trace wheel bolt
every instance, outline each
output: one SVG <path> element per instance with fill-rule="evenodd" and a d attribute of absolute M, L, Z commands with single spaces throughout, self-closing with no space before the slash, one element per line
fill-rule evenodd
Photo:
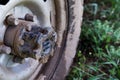
<path fill-rule="evenodd" d="M 20 45 L 24 45 L 24 40 L 21 40 L 19 41 Z"/>
<path fill-rule="evenodd" d="M 13 15 L 9 15 L 7 16 L 5 21 L 7 25 L 15 26 L 19 24 L 18 19 L 16 19 Z"/>
<path fill-rule="evenodd" d="M 33 22 L 34 20 L 34 16 L 31 14 L 26 14 L 25 16 L 25 20 L 28 21 L 32 21 Z"/>
<path fill-rule="evenodd" d="M 32 28 L 33 27 L 28 25 L 26 28 L 27 31 L 31 31 Z"/>
<path fill-rule="evenodd" d="M 9 54 L 11 53 L 11 48 L 4 45 L 1 45 L 0 48 L 0 53 L 4 53 Z"/>

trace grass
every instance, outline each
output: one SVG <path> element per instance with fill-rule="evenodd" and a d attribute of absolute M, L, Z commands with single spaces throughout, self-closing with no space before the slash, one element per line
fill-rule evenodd
<path fill-rule="evenodd" d="M 75 58 L 74 63 L 71 69 L 70 73 L 67 78 L 67 80 L 120 80 L 120 22 L 119 24 L 120 18 L 120 9 L 119 4 L 120 6 L 120 0 L 103 0 L 105 1 L 97 0 L 85 0 L 84 10 L 85 8 L 84 14 L 84 18 L 83 22 L 81 35 L 77 53 Z"/>

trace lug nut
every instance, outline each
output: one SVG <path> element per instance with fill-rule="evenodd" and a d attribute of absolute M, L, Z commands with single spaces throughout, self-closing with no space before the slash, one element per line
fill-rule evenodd
<path fill-rule="evenodd" d="M 4 53 L 9 54 L 11 53 L 11 48 L 4 45 L 1 45 L 0 48 L 0 53 Z"/>
<path fill-rule="evenodd" d="M 13 15 L 9 15 L 7 16 L 5 21 L 7 25 L 15 26 L 19 24 L 18 18 L 17 20 Z"/>
<path fill-rule="evenodd" d="M 26 28 L 27 31 L 31 31 L 32 28 L 33 27 L 28 25 Z"/>
<path fill-rule="evenodd" d="M 24 45 L 24 40 L 19 40 L 19 42 L 21 46 Z"/>
<path fill-rule="evenodd" d="M 32 21 L 33 22 L 34 20 L 34 16 L 31 14 L 26 14 L 25 16 L 25 20 L 28 21 Z"/>

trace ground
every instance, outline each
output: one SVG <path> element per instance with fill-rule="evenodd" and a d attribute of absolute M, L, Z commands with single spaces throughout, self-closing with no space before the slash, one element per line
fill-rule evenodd
<path fill-rule="evenodd" d="M 66 79 L 69 80 L 120 80 L 120 26 L 119 20 L 120 22 L 120 15 L 119 11 L 120 9 L 119 4 L 120 6 L 120 1 L 118 0 L 96 0 L 85 0 L 84 8 L 84 12 L 83 21 L 82 30 L 78 47 L 75 59 L 74 60 L 73 66 L 71 68 L 70 74 L 68 75 Z"/>

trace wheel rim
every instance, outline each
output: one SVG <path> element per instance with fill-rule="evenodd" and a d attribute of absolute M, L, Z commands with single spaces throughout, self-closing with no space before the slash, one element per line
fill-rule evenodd
<path fill-rule="evenodd" d="M 33 80 L 52 80 L 52 78 L 56 76 L 56 77 L 58 76 L 54 75 L 57 71 L 56 70 L 58 66 L 58 63 L 59 65 L 61 59 L 64 55 L 65 45 L 66 45 L 67 31 L 67 23 L 68 25 L 67 20 L 67 9 L 66 2 L 68 1 L 60 0 L 54 0 L 55 8 L 55 15 L 53 12 L 53 17 L 55 17 L 55 28 L 57 32 L 58 36 L 57 34 L 58 38 L 57 43 L 56 42 L 57 46 L 56 47 L 54 56 L 50 59 L 48 63 L 44 65 L 43 69 L 41 71 L 39 68 L 36 70 L 36 74 L 42 74 L 40 75 L 35 75 L 34 78 L 30 79 Z M 64 65 L 61 67 L 65 69 L 64 70 L 66 69 L 65 64 L 61 64 Z M 62 78 L 66 76 L 65 75 L 64 72 Z M 65 63 L 67 62 L 65 61 L 64 61 Z M 61 77 L 60 79 L 62 80 Z M 57 80 L 56 78 L 55 80 Z"/>
<path fill-rule="evenodd" d="M 82 2 L 84 0 L 77 0 L 79 1 L 72 0 L 46 0 L 48 1 L 54 1 L 55 3 L 55 8 L 53 8 L 53 12 L 51 13 L 52 17 L 50 17 L 52 22 L 53 23 L 51 23 L 54 28 L 57 32 L 58 37 L 57 42 L 56 48 L 55 51 L 58 54 L 54 54 L 54 55 L 46 65 L 45 63 L 45 67 L 43 66 L 45 68 L 42 68 L 43 70 L 41 71 L 41 66 L 39 63 L 37 68 L 34 72 L 30 78 L 29 76 L 30 80 L 62 80 L 63 80 L 66 75 L 67 72 L 69 68 L 75 54 L 76 45 L 78 40 L 78 37 L 80 33 L 80 31 L 78 31 L 80 28 L 81 23 L 82 19 L 82 9 L 83 11 Z M 5 11 L 0 11 L 1 19 L 0 26 L 1 24 L 0 31 L 1 29 L 0 34 L 4 34 L 6 27 L 3 26 L 2 23 L 5 17 L 4 14 L 8 13 L 3 9 L 6 7 L 1 7 L 0 5 L 0 9 L 4 10 Z M 3 39 L 3 35 L 0 35 L 0 43 L 2 46 Z M 15 0 L 11 0 L 18 4 L 18 1 L 15 2 Z M 7 47 L 8 51 L 5 52 L 8 53 L 9 53 L 9 47 L 8 49 Z M 38 1 L 36 1 L 34 2 L 30 0 L 29 1 L 34 3 Z M 25 0 L 20 0 L 20 2 L 24 1 Z M 63 71 L 62 74 L 63 73 L 62 75 L 60 69 L 61 70 Z M 71 46 L 71 42 L 73 47 L 69 47 Z M 55 66 L 51 68 L 51 65 Z M 54 64 L 50 63 L 53 61 Z M 10 4 L 8 7 L 11 6 Z M 78 14 L 79 12 L 80 14 L 80 15 Z M 43 22 L 45 21 L 44 19 Z M 1 66 L 0 68 L 2 69 Z M 11 79 L 13 80 L 12 77 Z M 16 6 L 18 6 L 17 4 Z M 10 78 L 8 79 L 10 80 Z M 69 20 L 66 20 L 67 19 Z M 62 66 L 63 65 L 65 66 Z"/>
<path fill-rule="evenodd" d="M 0 29 L 1 30 L 1 34 L 2 34 L 0 38 L 0 41 L 2 44 L 6 28 L 3 23 L 3 22 L 5 18 L 8 14 L 12 14 L 10 13 L 14 11 L 12 10 L 19 9 L 22 5 L 22 8 L 29 12 L 30 13 L 31 13 L 35 14 L 40 22 L 37 22 L 44 27 L 51 27 L 50 17 L 50 13 L 51 5 L 48 3 L 52 3 L 49 1 L 50 2 L 45 2 L 41 0 L 33 0 L 35 1 L 31 0 L 27 1 L 28 0 L 24 1 L 26 0 L 21 0 L 15 1 L 17 0 L 12 0 L 5 6 L 3 6 L 3 10 L 5 11 L 1 12 L 0 20 L 1 19 L 0 25 L 3 26 Z M 37 67 L 38 67 L 39 63 L 38 61 L 31 58 L 26 58 L 24 59 L 22 64 L 10 62 L 10 59 L 14 57 L 8 54 L 0 54 L 0 75 L 3 75 L 0 78 L 3 80 L 14 80 L 12 79 L 17 80 L 25 79 L 29 77 L 30 77 L 30 75 L 34 72 Z M 21 18 L 23 17 L 20 15 L 17 14 L 19 13 L 14 13 L 15 16 Z M 6 79 L 5 75 L 9 75 L 8 76 Z M 24 14 L 28 12 L 26 12 L 21 15 L 26 15 Z M 33 5 L 31 8 L 30 4 L 31 4 Z M 21 11 L 19 10 L 15 11 L 17 12 Z M 48 8 L 47 10 L 48 6 L 50 6 L 49 9 Z M 35 10 L 36 8 L 38 11 Z M 34 5 L 34 8 L 33 10 L 33 7 Z M 40 66 L 39 67 L 40 69 Z"/>

